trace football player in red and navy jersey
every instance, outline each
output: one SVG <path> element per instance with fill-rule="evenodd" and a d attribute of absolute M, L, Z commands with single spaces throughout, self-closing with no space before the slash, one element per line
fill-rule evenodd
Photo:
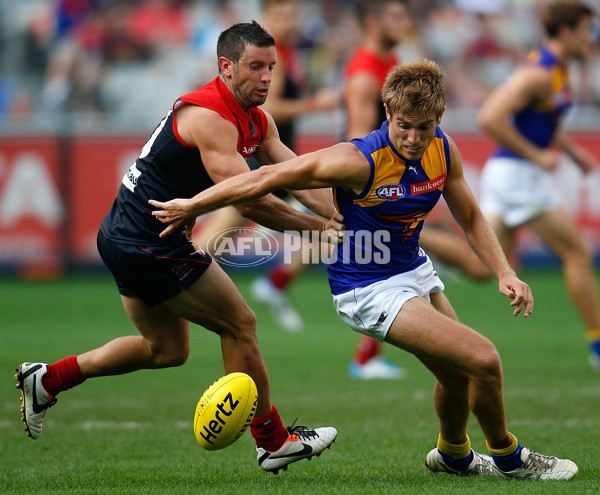
<path fill-rule="evenodd" d="M 191 197 L 214 184 L 249 170 L 246 160 L 253 154 L 261 164 L 276 163 L 296 156 L 281 141 L 272 118 L 258 107 L 265 102 L 277 59 L 274 40 L 257 22 L 237 24 L 221 33 L 217 45 L 219 76 L 203 87 L 178 99 L 147 141 L 136 161 L 125 174 L 116 199 L 101 225 L 98 235 L 98 251 L 115 278 L 125 310 L 140 335 L 120 337 L 97 349 L 50 364 L 26 362 L 21 365 L 16 376 L 23 400 L 23 419 L 30 437 L 39 438 L 46 409 L 55 403 L 57 394 L 81 383 L 88 378 L 127 373 L 141 369 L 151 369 L 183 365 L 189 354 L 189 321 L 204 327 L 220 335 L 225 372 L 245 372 L 255 380 L 259 396 L 255 418 L 249 428 L 256 441 L 259 466 L 267 471 L 276 472 L 293 462 L 316 455 L 333 443 L 337 434 L 335 427 L 285 429 L 276 408 L 271 403 L 268 375 L 258 346 L 255 317 L 232 281 L 211 257 L 189 241 L 192 223 L 169 238 L 158 237 L 163 226 L 153 215 L 147 201 L 151 198 Z M 241 213 L 256 222 L 276 230 L 321 231 L 327 226 L 342 228 L 339 222 L 297 212 L 272 194 L 238 207 Z M 327 218 L 335 214 L 330 195 L 326 190 L 298 196 L 308 207 Z"/>
<path fill-rule="evenodd" d="M 265 0 L 263 3 L 265 27 L 274 38 L 277 55 L 277 63 L 274 67 L 268 96 L 261 108 L 271 115 L 276 124 L 280 140 L 289 148 L 295 151 L 296 129 L 298 118 L 311 112 L 334 109 L 337 99 L 337 92 L 331 88 L 321 88 L 312 94 L 306 67 L 298 47 L 301 41 L 301 3 L 297 0 Z M 288 290 L 296 279 L 309 265 L 302 263 L 303 254 L 301 249 L 292 254 L 290 261 L 281 262 L 272 268 L 263 276 L 259 276 L 251 283 L 250 290 L 253 298 L 267 306 L 278 325 L 285 330 L 291 332 L 300 332 L 304 325 L 302 317 L 293 306 Z M 204 222 L 195 240 L 199 246 L 213 252 L 217 239 L 223 239 L 224 233 L 229 233 L 245 226 L 248 221 L 240 215 L 234 207 L 213 212 Z M 276 196 L 289 202 L 292 198 L 288 191 L 275 191 Z M 261 165 L 252 159 L 249 163 L 250 169 Z"/>
<path fill-rule="evenodd" d="M 518 230 L 526 224 L 555 252 L 562 262 L 567 289 L 587 329 L 587 338 L 590 348 L 589 358 L 592 369 L 600 373 L 600 305 L 593 261 L 593 251 L 583 239 L 574 220 L 564 207 L 561 191 L 555 187 L 550 173 L 557 167 L 562 150 L 585 174 L 598 166 L 598 159 L 574 141 L 560 126 L 563 115 L 573 102 L 568 65 L 570 60 L 583 58 L 589 50 L 592 42 L 593 11 L 582 2 L 561 1 L 549 4 L 542 12 L 541 20 L 547 38 L 542 46 L 529 55 L 528 63 L 518 68 L 485 101 L 480 111 L 479 119 L 483 129 L 498 142 L 498 148 L 485 164 L 481 184 L 481 208 L 495 231 L 505 251 L 509 253 L 514 246 Z"/>
<path fill-rule="evenodd" d="M 494 344 L 487 338 L 461 323 L 443 292 L 444 287 L 427 254 L 419 244 L 419 235 L 428 214 L 442 195 L 478 255 L 499 280 L 500 293 L 512 299 L 513 314 L 529 316 L 534 308 L 530 287 L 515 275 L 465 180 L 457 146 L 439 127 L 446 103 L 442 71 L 433 61 L 422 60 L 397 66 L 387 77 L 382 92 L 387 118 L 380 129 L 365 136 L 226 180 L 190 199 L 176 199 L 166 202 L 149 201 L 157 210 L 153 214 L 168 226 L 161 235 L 168 236 L 199 215 L 224 205 L 252 199 L 279 188 L 314 188 L 333 187 L 335 202 L 346 223 L 344 239 L 328 268 L 330 285 L 336 310 L 344 322 L 354 330 L 412 353 L 433 373 L 437 380 L 434 392 L 434 402 L 440 429 L 437 446 L 426 455 L 426 466 L 433 471 L 461 475 L 494 476 L 505 479 L 570 479 L 579 471 L 576 464 L 569 460 L 543 455 L 521 446 L 515 436 L 508 431 L 504 411 L 501 361 Z M 467 427 L 471 412 L 477 417 L 491 456 L 480 454 L 471 448 Z"/>

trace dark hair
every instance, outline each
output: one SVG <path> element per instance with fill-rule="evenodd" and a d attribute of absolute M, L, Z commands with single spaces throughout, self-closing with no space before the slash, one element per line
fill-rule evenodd
<path fill-rule="evenodd" d="M 574 30 L 584 18 L 593 17 L 594 13 L 592 9 L 585 5 L 577 2 L 569 1 L 557 1 L 546 6 L 541 13 L 541 21 L 547 36 L 550 38 L 557 38 L 561 26 L 566 26 Z"/>
<path fill-rule="evenodd" d="M 275 6 L 291 3 L 297 3 L 297 0 L 263 0 L 263 10 L 265 11 Z"/>
<path fill-rule="evenodd" d="M 400 3 L 404 5 L 406 3 L 402 0 L 357 0 L 355 7 L 355 11 L 359 22 L 364 25 L 365 21 L 368 16 L 373 15 L 379 17 L 383 14 L 384 6 L 388 3 Z"/>
<path fill-rule="evenodd" d="M 235 64 L 237 64 L 245 50 L 247 44 L 259 47 L 269 47 L 275 45 L 275 41 L 271 35 L 261 26 L 254 20 L 250 23 L 238 23 L 223 31 L 219 36 L 217 43 L 217 58 L 224 57 L 230 60 Z"/>

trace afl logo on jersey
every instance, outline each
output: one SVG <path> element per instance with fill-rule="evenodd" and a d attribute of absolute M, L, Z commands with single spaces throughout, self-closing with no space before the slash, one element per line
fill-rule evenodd
<path fill-rule="evenodd" d="M 376 196 L 382 200 L 391 201 L 403 198 L 405 195 L 405 189 L 403 185 L 398 183 L 388 183 L 378 187 L 375 191 Z"/>

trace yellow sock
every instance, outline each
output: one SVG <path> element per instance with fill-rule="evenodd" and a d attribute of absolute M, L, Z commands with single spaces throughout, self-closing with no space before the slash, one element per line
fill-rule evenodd
<path fill-rule="evenodd" d="M 437 447 L 439 451 L 455 459 L 462 459 L 466 457 L 470 454 L 471 448 L 471 444 L 468 435 L 466 437 L 466 441 L 462 444 L 452 444 L 445 441 L 440 434 L 438 438 Z"/>
<path fill-rule="evenodd" d="M 600 329 L 587 329 L 586 332 L 586 338 L 589 343 L 600 341 Z"/>
<path fill-rule="evenodd" d="M 487 447 L 491 455 L 500 457 L 501 456 L 506 456 L 511 454 L 517 450 L 519 444 L 517 438 L 513 434 L 509 432 L 509 435 L 512 439 L 512 444 L 508 447 L 501 449 L 493 449 L 487 441 L 486 442 Z"/>

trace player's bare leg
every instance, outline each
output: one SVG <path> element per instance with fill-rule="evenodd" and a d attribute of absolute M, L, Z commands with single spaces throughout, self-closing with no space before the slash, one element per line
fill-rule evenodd
<path fill-rule="evenodd" d="M 586 335 L 590 350 L 589 360 L 593 370 L 600 373 L 600 302 L 598 295 L 597 283 L 592 249 L 582 237 L 574 221 L 563 208 L 558 208 L 531 221 L 529 225 L 540 237 L 557 255 L 561 259 L 567 290 L 586 327 Z"/>
<path fill-rule="evenodd" d="M 272 408 L 267 372 L 258 345 L 256 333 L 256 318 L 231 280 L 216 263 L 212 263 L 199 280 L 189 288 L 156 307 L 150 307 L 135 296 L 122 296 L 125 310 L 141 335 L 117 338 L 101 347 L 78 356 L 78 363 L 82 373 L 86 378 L 119 374 L 147 368 L 157 368 L 182 365 L 189 354 L 189 320 L 220 335 L 225 372 L 242 371 L 253 377 L 259 393 L 258 416 L 268 413 Z"/>
<path fill-rule="evenodd" d="M 232 281 L 216 263 L 212 263 L 201 279 L 188 290 L 169 300 L 167 304 L 171 310 L 196 323 L 220 335 L 223 359 L 226 373 L 241 371 L 251 375 L 257 385 L 258 395 L 258 405 L 255 418 L 251 424 L 251 432 L 257 443 L 257 460 L 262 469 L 276 474 L 281 470 L 286 470 L 291 463 L 318 455 L 335 441 L 337 434 L 336 429 L 331 427 L 311 428 L 293 425 L 286 430 L 282 425 L 278 413 L 271 403 L 269 382 L 265 365 L 259 350 L 256 332 L 256 319 Z M 281 433 L 266 438 L 261 433 L 262 425 L 267 424 L 270 431 L 275 423 L 281 425 Z"/>
<path fill-rule="evenodd" d="M 415 354 L 432 372 L 437 379 L 434 395 L 434 400 L 440 423 L 440 435 L 437 449 L 433 449 L 427 456 L 426 464 L 431 470 L 463 475 L 492 475 L 507 479 L 531 478 L 544 479 L 569 479 L 577 473 L 577 466 L 571 461 L 537 453 L 521 446 L 513 435 L 508 432 L 505 419 L 500 358 L 493 344 L 486 338 L 457 321 L 451 306 L 443 294 L 431 294 L 432 306 L 422 298 L 416 297 L 406 302 L 390 328 L 386 341 Z M 494 460 L 471 450 L 467 432 L 468 415 L 471 409 L 476 417 L 487 441 L 487 446 Z"/>
<path fill-rule="evenodd" d="M 78 356 L 78 363 L 82 373 L 87 378 L 123 374 L 142 369 L 152 369 L 182 365 L 186 360 L 189 353 L 189 325 L 187 321 L 173 313 L 163 304 L 153 307 L 149 306 L 135 296 L 121 295 L 122 302 L 129 317 L 141 335 L 135 335 L 119 337 L 94 350 L 89 351 Z"/>
<path fill-rule="evenodd" d="M 598 293 L 593 260 L 593 253 L 589 245 L 583 240 L 579 231 L 573 220 L 564 209 L 560 208 L 532 220 L 529 225 L 536 233 L 557 255 L 561 259 L 568 291 L 581 316 L 588 328 L 595 329 L 600 329 L 600 302 L 598 298 Z"/>
<path fill-rule="evenodd" d="M 163 305 L 151 308 L 135 296 L 122 296 L 124 306 L 132 321 L 140 331 L 141 335 L 120 337 L 109 342 L 103 346 L 78 356 L 72 356 L 56 363 L 61 365 L 67 386 L 49 392 L 45 390 L 48 366 L 44 363 L 22 363 L 17 370 L 16 378 L 22 395 L 22 417 L 29 435 L 34 440 L 41 435 L 43 422 L 47 409 L 56 403 L 55 394 L 59 391 L 77 385 L 87 378 L 127 373 L 141 369 L 176 366 L 184 363 L 189 353 L 188 322 L 173 313 Z"/>
<path fill-rule="evenodd" d="M 184 318 L 217 333 L 220 337 L 222 354 L 226 373 L 237 371 L 245 372 L 253 378 L 257 386 L 259 401 L 256 414 L 257 417 L 267 413 L 272 409 L 267 371 L 259 349 L 256 331 L 256 317 L 248 306 L 233 282 L 216 263 L 212 263 L 200 279 L 194 285 L 164 303 L 170 310 Z"/>
<path fill-rule="evenodd" d="M 415 297 L 406 302 L 393 323 L 386 338 L 387 341 L 414 354 L 432 371 L 438 380 L 435 393 L 436 409 L 439 413 L 441 433 L 447 441 L 452 442 L 464 439 L 471 407 L 478 414 L 486 438 L 492 443 L 504 440 L 508 434 L 505 423 L 502 393 L 502 374 L 499 356 L 494 346 L 489 340 L 468 327 L 458 322 L 444 294 L 432 294 L 432 300 L 436 302 L 436 308 L 422 298 Z"/>

